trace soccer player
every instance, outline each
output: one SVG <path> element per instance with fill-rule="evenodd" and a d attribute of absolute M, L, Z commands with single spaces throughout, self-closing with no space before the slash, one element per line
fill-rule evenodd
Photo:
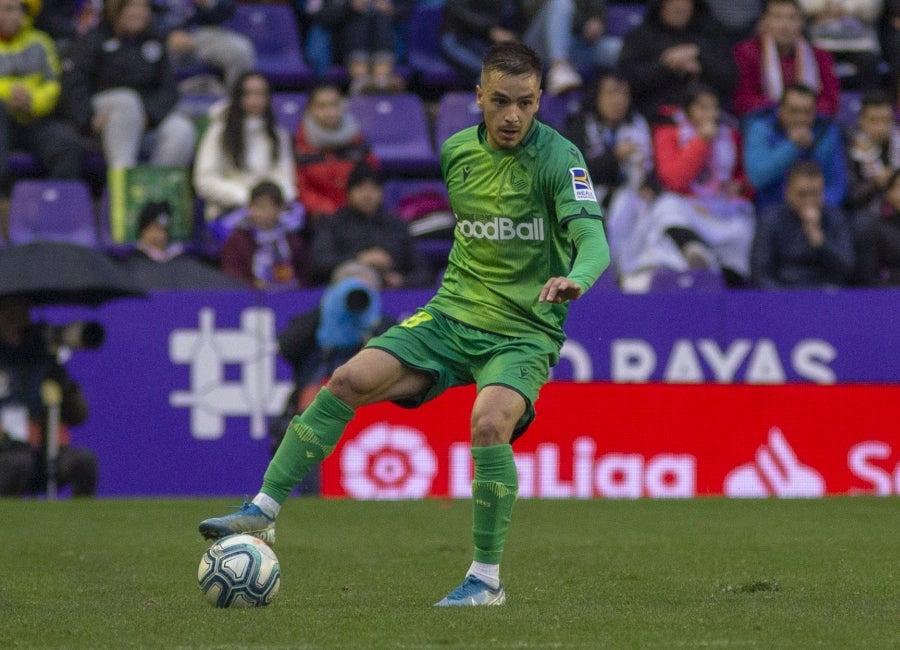
<path fill-rule="evenodd" d="M 569 303 L 587 291 L 609 264 L 609 251 L 592 185 L 581 152 L 554 130 L 533 118 L 539 107 L 542 61 L 522 43 L 502 43 L 487 49 L 476 96 L 484 121 L 449 138 L 441 149 L 441 164 L 457 226 L 449 264 L 436 295 L 410 318 L 370 341 L 364 349 L 337 370 L 302 415 L 295 418 L 264 476 L 261 491 L 236 513 L 200 522 L 200 533 L 209 540 L 243 531 L 273 543 L 275 518 L 283 502 L 306 473 L 332 451 L 358 407 L 387 400 L 413 408 L 455 386 L 477 384 L 471 420 L 474 559 L 461 585 L 435 605 L 440 606 L 502 605 L 506 600 L 499 569 L 518 484 L 511 442 L 522 435 L 535 416 L 534 404 L 564 341 L 563 327 Z"/>

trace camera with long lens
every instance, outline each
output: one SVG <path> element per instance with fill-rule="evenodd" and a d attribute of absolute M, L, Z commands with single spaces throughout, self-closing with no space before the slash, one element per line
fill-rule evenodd
<path fill-rule="evenodd" d="M 331 348 L 344 348 L 361 344 L 371 333 L 380 315 L 380 297 L 377 291 L 359 279 L 351 277 L 347 278 L 328 288 L 323 295 L 320 305 L 321 309 L 320 326 L 317 331 L 317 340 L 321 346 Z"/>
<path fill-rule="evenodd" d="M 52 325 L 48 323 L 36 323 L 29 327 L 26 337 L 40 345 L 49 353 L 54 354 L 65 348 L 72 350 L 89 349 L 96 349 L 102 346 L 105 338 L 105 330 L 101 324 L 93 321 L 74 321 L 64 325 Z"/>

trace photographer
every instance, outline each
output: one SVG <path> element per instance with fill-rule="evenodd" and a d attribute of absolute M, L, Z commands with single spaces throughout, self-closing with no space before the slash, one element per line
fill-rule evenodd
<path fill-rule="evenodd" d="M 42 387 L 48 379 L 58 384 L 62 397 L 60 405 L 59 446 L 56 466 L 56 478 L 59 485 L 71 484 L 73 496 L 93 496 L 99 476 L 96 456 L 88 449 L 70 446 L 68 426 L 83 424 L 88 414 L 88 407 L 80 389 L 56 358 L 56 346 L 67 344 L 66 337 L 75 334 L 78 347 L 98 347 L 103 331 L 96 325 L 57 328 L 31 322 L 28 303 L 20 298 L 0 297 L 0 431 L 0 496 L 24 495 L 45 491 L 48 479 L 46 437 L 48 422 L 48 410 L 42 398 Z"/>
<path fill-rule="evenodd" d="M 294 317 L 278 337 L 279 354 L 292 365 L 295 388 L 289 397 L 282 417 L 272 424 L 272 453 L 276 450 L 286 430 L 283 425 L 305 409 L 323 383 L 329 378 L 334 369 L 352 356 L 373 336 L 385 331 L 396 322 L 395 318 L 381 313 L 381 281 L 379 272 L 364 264 L 350 260 L 335 269 L 329 285 L 317 306 Z"/>

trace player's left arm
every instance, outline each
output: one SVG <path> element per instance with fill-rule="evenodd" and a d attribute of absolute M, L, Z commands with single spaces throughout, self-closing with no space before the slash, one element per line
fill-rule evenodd
<path fill-rule="evenodd" d="M 567 276 L 550 278 L 543 287 L 539 297 L 539 302 L 561 303 L 579 298 L 591 287 L 610 263 L 610 252 L 601 219 L 585 218 L 576 218 L 568 221 L 567 225 L 569 236 L 577 251 L 571 271 Z"/>

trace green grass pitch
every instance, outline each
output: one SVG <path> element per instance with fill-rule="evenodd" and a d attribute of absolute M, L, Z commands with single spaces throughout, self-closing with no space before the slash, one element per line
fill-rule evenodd
<path fill-rule="evenodd" d="M 300 499 L 288 501 L 279 519 L 276 549 L 284 573 L 281 593 L 270 607 L 252 610 L 217 610 L 204 603 L 196 584 L 196 567 L 207 545 L 195 531 L 199 519 L 224 513 L 234 500 L 192 500 L 0 501 L 0 648 L 162 648 L 171 649 L 436 648 L 900 648 L 900 500 L 896 498 L 845 497 L 816 500 L 770 500 L 568 501 L 520 500 L 515 509 L 502 572 L 509 600 L 504 608 L 438 610 L 431 605 L 458 584 L 471 558 L 469 501 L 370 502 Z"/>

